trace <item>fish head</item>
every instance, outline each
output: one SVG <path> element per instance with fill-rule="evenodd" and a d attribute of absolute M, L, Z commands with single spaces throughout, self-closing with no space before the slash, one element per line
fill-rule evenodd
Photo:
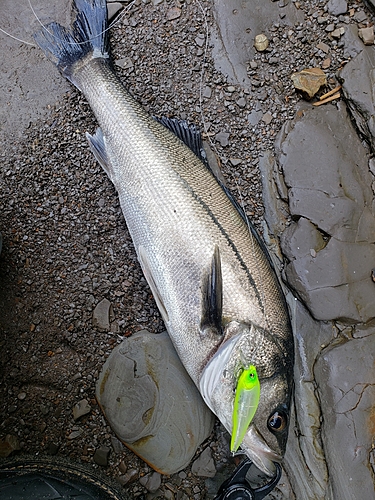
<path fill-rule="evenodd" d="M 260 387 L 260 394 L 255 413 L 248 426 L 240 445 L 241 449 L 254 463 L 259 469 L 268 475 L 274 475 L 275 469 L 274 462 L 279 462 L 284 457 L 287 442 L 290 412 L 290 405 L 293 382 L 293 352 L 285 352 L 284 346 L 268 332 L 252 324 L 242 324 L 232 321 L 227 327 L 226 333 L 230 332 L 229 339 L 224 342 L 205 367 L 200 378 L 200 391 L 206 403 L 230 433 L 232 433 L 235 419 L 233 413 L 235 396 L 240 373 L 249 366 L 255 366 L 258 375 Z"/>

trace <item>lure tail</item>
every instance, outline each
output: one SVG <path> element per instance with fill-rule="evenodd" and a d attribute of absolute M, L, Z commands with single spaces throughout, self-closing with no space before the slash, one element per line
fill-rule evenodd
<path fill-rule="evenodd" d="M 77 62 L 87 58 L 109 58 L 109 52 L 107 22 L 107 9 L 105 0 L 74 0 L 73 5 L 73 12 L 77 15 L 71 29 L 67 29 L 54 21 L 33 35 L 36 42 L 50 60 L 55 63 L 58 68 L 66 78 L 79 88 L 79 84 L 74 77 L 74 67 Z"/>

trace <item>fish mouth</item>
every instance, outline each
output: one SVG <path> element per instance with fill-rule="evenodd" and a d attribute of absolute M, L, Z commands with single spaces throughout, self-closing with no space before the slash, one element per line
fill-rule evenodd
<path fill-rule="evenodd" d="M 249 428 L 241 445 L 242 449 L 245 453 L 252 461 L 257 468 L 268 476 L 274 476 L 276 472 L 276 468 L 274 462 L 280 462 L 283 458 L 271 449 L 259 433 L 252 423 Z"/>

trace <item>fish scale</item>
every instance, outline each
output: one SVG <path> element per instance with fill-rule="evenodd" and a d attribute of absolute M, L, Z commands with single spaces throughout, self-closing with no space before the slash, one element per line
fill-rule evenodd
<path fill-rule="evenodd" d="M 36 41 L 67 78 L 83 92 L 101 127 L 94 136 L 88 136 L 90 147 L 117 189 L 122 210 L 140 262 L 170 336 L 187 371 L 201 392 L 206 402 L 231 433 L 233 423 L 234 394 L 240 370 L 254 364 L 259 375 L 260 395 L 258 408 L 241 445 L 244 452 L 267 474 L 273 474 L 273 460 L 280 460 L 285 451 L 292 386 L 293 360 L 293 342 L 288 312 L 282 291 L 264 244 L 226 190 L 196 154 L 163 124 L 152 118 L 132 97 L 112 71 L 106 43 L 106 5 L 104 0 L 77 0 L 74 7 L 77 17 L 71 32 L 54 23 L 35 35 Z M 270 418 L 274 425 L 270 428 Z"/>

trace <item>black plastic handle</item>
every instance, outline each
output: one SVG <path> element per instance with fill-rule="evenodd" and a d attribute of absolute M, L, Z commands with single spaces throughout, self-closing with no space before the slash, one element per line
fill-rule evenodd
<path fill-rule="evenodd" d="M 221 486 L 215 499 L 216 500 L 261 500 L 273 490 L 280 479 L 282 472 L 281 466 L 277 463 L 275 463 L 276 470 L 275 474 L 267 484 L 257 488 L 252 488 L 246 479 L 247 472 L 253 464 L 250 459 L 247 458 L 238 466 L 230 478 L 227 479 Z"/>

